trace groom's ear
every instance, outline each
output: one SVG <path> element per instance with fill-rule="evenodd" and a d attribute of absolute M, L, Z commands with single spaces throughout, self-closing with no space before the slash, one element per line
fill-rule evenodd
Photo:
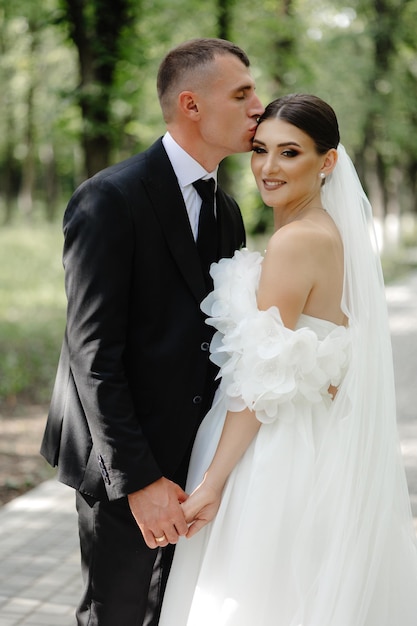
<path fill-rule="evenodd" d="M 199 117 L 199 113 L 196 95 L 190 91 L 184 91 L 179 94 L 178 99 L 178 105 L 182 115 L 188 118 L 193 120 L 193 121 Z"/>

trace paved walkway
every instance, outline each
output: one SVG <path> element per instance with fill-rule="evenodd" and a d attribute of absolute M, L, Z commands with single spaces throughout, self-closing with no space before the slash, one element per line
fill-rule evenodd
<path fill-rule="evenodd" d="M 74 626 L 74 607 L 80 591 L 79 556 L 73 491 L 51 479 L 0 509 L 0 626 Z M 394 363 L 396 376 L 399 429 L 410 489 L 414 517 L 417 522 L 417 287 L 417 271 L 393 286 L 387 288 L 393 344 Z"/>
<path fill-rule="evenodd" d="M 74 605 L 80 594 L 80 572 L 76 517 L 73 490 L 51 479 L 23 496 L 10 502 L 0 510 L 0 626 L 71 626 L 75 625 L 74 612 Z"/>
<path fill-rule="evenodd" d="M 386 288 L 389 310 L 396 384 L 397 406 L 397 415 L 401 446 L 405 464 L 415 525 L 417 530 L 417 270 L 402 280 Z"/>

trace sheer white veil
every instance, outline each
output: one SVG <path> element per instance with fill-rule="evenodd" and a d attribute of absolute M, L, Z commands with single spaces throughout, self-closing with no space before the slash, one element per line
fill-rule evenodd
<path fill-rule="evenodd" d="M 309 546 L 309 538 L 320 523 L 320 499 L 326 498 L 332 501 L 333 528 L 320 546 L 326 557 L 320 579 L 329 581 L 329 585 L 319 585 L 321 598 L 315 598 L 316 610 L 314 624 L 334 623 L 346 625 L 415 623 L 397 615 L 391 616 L 383 598 L 390 596 L 397 572 L 404 571 L 404 559 L 409 561 L 410 584 L 417 585 L 417 557 L 409 554 L 416 549 L 408 492 L 398 444 L 392 356 L 383 278 L 372 217 L 372 210 L 352 163 L 343 146 L 339 143 L 337 164 L 322 188 L 322 203 L 338 227 L 344 244 L 344 284 L 342 307 L 348 318 L 352 341 L 351 365 L 332 405 L 332 419 L 340 421 L 339 440 L 333 443 L 339 447 L 340 454 L 321 457 L 313 491 L 306 507 L 306 522 L 301 533 L 298 556 L 295 560 L 301 572 L 305 558 L 303 546 Z M 343 620 L 334 622 L 336 614 Z"/>

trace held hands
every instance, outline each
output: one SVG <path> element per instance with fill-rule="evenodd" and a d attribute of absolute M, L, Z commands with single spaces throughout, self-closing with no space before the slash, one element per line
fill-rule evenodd
<path fill-rule="evenodd" d="M 152 549 L 165 546 L 169 543 L 176 544 L 181 536 L 185 536 L 189 539 L 214 518 L 220 505 L 221 491 L 209 484 L 206 478 L 202 482 L 189 497 L 179 486 L 163 477 L 140 490 L 128 495 L 128 500 L 131 511 L 141 531 L 147 546 Z"/>
<path fill-rule="evenodd" d="M 128 500 L 131 511 L 141 531 L 147 546 L 152 549 L 170 544 L 176 544 L 181 535 L 187 535 L 188 527 L 181 505 L 189 496 L 176 484 L 163 477 L 153 483 L 140 490 L 128 495 Z"/>
<path fill-rule="evenodd" d="M 186 501 L 183 502 L 182 507 L 186 520 L 189 525 L 187 539 L 193 536 L 214 518 L 220 506 L 221 495 L 222 491 L 217 489 L 212 485 L 210 485 L 205 477 L 202 482 L 193 492 Z"/>

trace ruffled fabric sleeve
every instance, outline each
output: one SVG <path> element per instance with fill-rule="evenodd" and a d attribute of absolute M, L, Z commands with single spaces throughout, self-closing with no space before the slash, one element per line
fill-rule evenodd
<path fill-rule="evenodd" d="M 256 294 L 262 263 L 262 255 L 245 249 L 236 252 L 232 259 L 224 259 L 210 268 L 215 288 L 202 303 L 201 308 L 208 315 L 207 323 L 216 329 L 211 344 L 211 360 L 219 366 L 220 386 L 226 398 L 227 408 L 232 411 L 240 411 L 247 407 L 254 411 L 259 421 L 266 423 L 276 420 L 280 413 L 280 404 L 293 403 L 304 397 L 310 403 L 320 402 L 327 396 L 329 385 L 340 386 L 349 361 L 349 334 L 346 328 L 337 325 L 324 339 L 319 339 L 314 331 L 306 327 L 293 331 L 284 326 L 277 306 L 261 312 L 257 307 Z"/>

